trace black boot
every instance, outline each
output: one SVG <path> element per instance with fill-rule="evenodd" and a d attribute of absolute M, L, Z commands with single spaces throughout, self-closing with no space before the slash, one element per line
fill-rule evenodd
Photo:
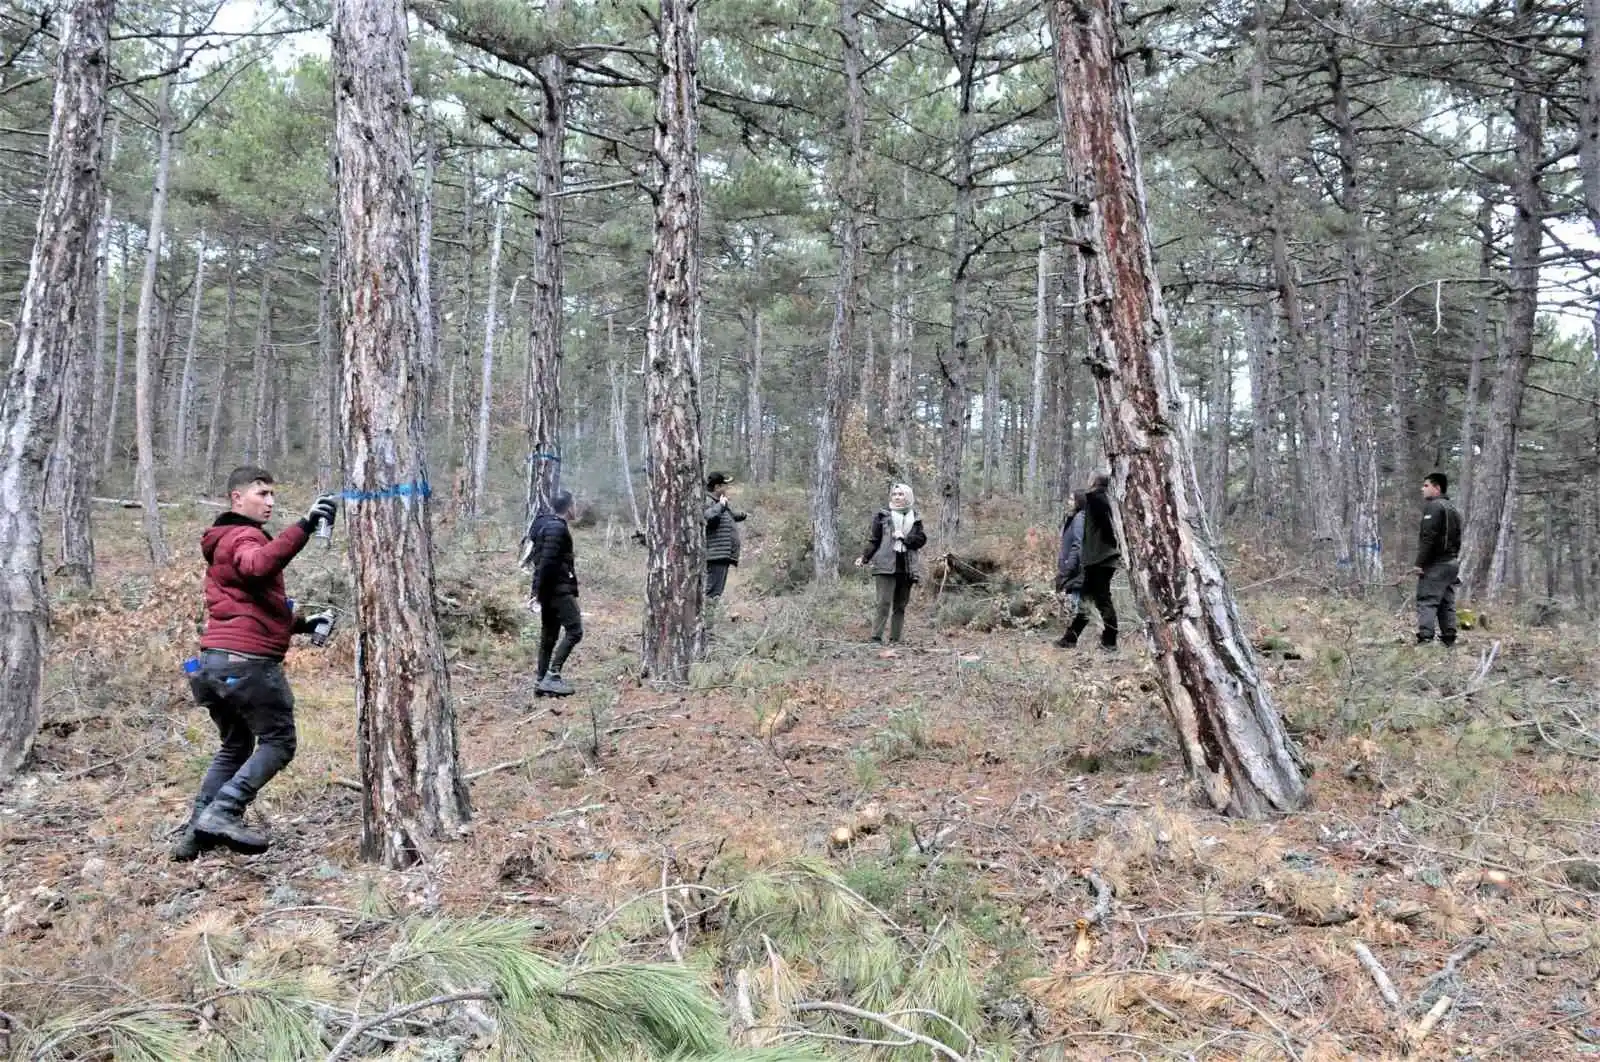
<path fill-rule="evenodd" d="M 266 835 L 244 824 L 243 813 L 246 802 L 234 783 L 229 783 L 216 796 L 212 802 L 195 820 L 194 829 L 197 839 L 207 843 L 224 845 L 237 852 L 248 854 L 259 854 L 266 851 L 269 845 Z"/>
<path fill-rule="evenodd" d="M 196 797 L 192 814 L 181 835 L 170 851 L 170 860 L 178 862 L 194 861 L 201 853 L 215 846 L 209 838 L 202 840 L 195 830 L 195 822 L 210 803 L 208 798 Z"/>

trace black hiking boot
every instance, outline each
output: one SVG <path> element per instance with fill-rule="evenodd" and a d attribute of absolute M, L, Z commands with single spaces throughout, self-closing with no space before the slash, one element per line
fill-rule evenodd
<path fill-rule="evenodd" d="M 212 848 L 215 844 L 209 839 L 201 839 L 195 829 L 195 822 L 210 803 L 208 799 L 196 798 L 192 815 L 170 852 L 170 860 L 177 862 L 186 862 L 195 860 L 202 853 Z"/>
<path fill-rule="evenodd" d="M 227 847 L 236 852 L 247 854 L 260 854 L 268 849 L 269 843 L 265 834 L 248 826 L 243 820 L 245 803 L 231 783 L 219 792 L 212 802 L 195 820 L 194 831 L 198 841 Z"/>

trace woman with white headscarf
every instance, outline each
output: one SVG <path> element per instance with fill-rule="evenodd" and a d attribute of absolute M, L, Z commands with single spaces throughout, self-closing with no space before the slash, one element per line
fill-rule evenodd
<path fill-rule="evenodd" d="M 882 642 L 887 620 L 889 642 L 900 642 L 902 635 L 905 609 L 913 586 L 921 577 L 920 551 L 927 541 L 921 520 L 914 508 L 914 495 L 910 486 L 900 482 L 892 487 L 888 506 L 875 514 L 867 543 L 856 563 L 857 567 L 870 566 L 876 589 L 876 606 L 872 637 L 873 642 Z"/>

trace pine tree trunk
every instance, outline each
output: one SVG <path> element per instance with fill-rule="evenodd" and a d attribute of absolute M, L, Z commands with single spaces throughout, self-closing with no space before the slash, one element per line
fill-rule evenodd
<path fill-rule="evenodd" d="M 482 351 L 475 444 L 470 462 L 465 515 L 474 518 L 482 513 L 488 470 L 490 424 L 493 406 L 495 346 L 497 340 L 499 275 L 502 250 L 505 213 L 505 188 L 503 184 L 496 199 L 492 225 L 489 270 L 486 288 L 484 322 L 484 338 Z"/>
<path fill-rule="evenodd" d="M 837 237 L 839 242 L 838 269 L 834 292 L 834 310 L 825 362 L 823 404 L 819 423 L 810 504 L 814 578 L 823 582 L 837 581 L 839 569 L 838 517 L 840 445 L 849 402 L 849 364 L 854 346 L 859 260 L 862 244 L 861 159 L 866 107 L 863 85 L 859 0 L 840 0 L 838 30 L 842 44 L 847 100 L 843 154 L 838 196 Z"/>
<path fill-rule="evenodd" d="M 39 730 L 49 603 L 42 577 L 42 534 L 43 470 L 58 420 L 60 377 L 75 346 L 81 344 L 92 291 L 95 225 L 104 186 L 103 138 L 107 108 L 111 0 L 73 0 L 60 27 L 51 123 L 34 243 L 18 316 L 11 366 L 0 394 L 0 784 L 12 777 L 26 760 Z"/>
<path fill-rule="evenodd" d="M 333 50 L 340 242 L 340 304 L 344 387 L 340 409 L 351 503 L 347 515 L 355 587 L 358 756 L 363 786 L 362 857 L 399 869 L 426 857 L 436 842 L 456 832 L 471 816 L 467 788 L 459 768 L 455 718 L 436 611 L 421 380 L 428 370 L 419 339 L 417 204 L 412 189 L 406 15 L 402 0 L 335 0 Z"/>
<path fill-rule="evenodd" d="M 1600 235 L 1600 0 L 1585 0 L 1584 11 L 1582 94 L 1579 104 L 1579 156 L 1585 207 L 1596 235 Z"/>
<path fill-rule="evenodd" d="M 1079 333 L 1079 322 L 1082 316 L 1083 297 L 1082 278 L 1079 270 L 1069 262 L 1064 264 L 1062 285 L 1058 286 L 1055 315 L 1060 331 L 1061 353 L 1055 360 L 1055 383 L 1052 407 L 1055 419 L 1055 468 L 1051 493 L 1052 509 L 1061 511 L 1075 488 L 1073 475 L 1078 446 L 1075 430 L 1075 377 L 1084 361 Z"/>
<path fill-rule="evenodd" d="M 914 297 L 911 284 L 912 273 L 910 248 L 902 244 L 891 252 L 891 285 L 889 367 L 884 407 L 895 474 L 906 477 L 911 463 L 912 379 L 912 350 Z M 907 207 L 903 184 L 902 211 Z"/>
<path fill-rule="evenodd" d="M 971 419 L 969 377 L 970 355 L 970 270 L 975 256 L 976 200 L 975 158 L 977 135 L 975 109 L 977 89 L 974 76 L 980 35 L 972 20 L 972 4 L 967 4 L 968 19 L 958 27 L 953 57 L 956 63 L 958 101 L 957 130 L 954 159 L 954 200 L 951 273 L 951 350 L 941 358 L 943 431 L 939 458 L 940 532 L 947 537 L 956 534 L 961 528 L 962 478 Z"/>
<path fill-rule="evenodd" d="M 1485 297 L 1477 300 L 1475 330 L 1471 351 L 1468 380 L 1462 403 L 1462 421 L 1459 447 L 1460 461 L 1457 478 L 1460 484 L 1455 500 L 1463 514 L 1473 510 L 1472 486 L 1475 468 L 1478 428 L 1475 422 L 1482 390 L 1483 368 L 1488 358 L 1494 335 L 1493 301 Z M 1495 203 L 1486 185 L 1480 192 L 1480 201 L 1475 224 L 1479 242 L 1478 277 L 1487 293 L 1493 280 Z M 1485 129 L 1485 150 L 1489 149 L 1490 131 Z"/>
<path fill-rule="evenodd" d="M 237 315 L 237 296 L 239 260 L 239 240 L 235 238 L 230 247 L 222 336 L 217 355 L 217 366 L 208 426 L 203 478 L 208 487 L 216 483 L 218 475 L 218 463 L 225 425 L 227 407 L 225 400 L 231 389 L 227 386 Z"/>
<path fill-rule="evenodd" d="M 1045 418 L 1045 401 L 1046 355 L 1049 316 L 1048 299 L 1049 255 L 1046 226 L 1041 222 L 1039 237 L 1036 274 L 1034 343 L 1030 396 L 1030 407 L 1025 480 L 1029 493 L 1036 497 L 1045 497 L 1044 485 L 1039 479 L 1039 463 Z"/>
<path fill-rule="evenodd" d="M 270 431 L 273 362 L 271 280 L 273 263 L 275 259 L 275 246 L 269 243 L 259 261 L 260 275 L 255 335 L 253 344 L 250 433 L 245 457 L 247 463 L 260 465 L 267 462 Z"/>
<path fill-rule="evenodd" d="M 982 449 L 982 493 L 986 496 L 992 495 L 1000 458 L 1000 452 L 1003 430 L 1002 424 L 998 346 L 994 330 L 999 324 L 998 320 L 991 316 L 983 344 L 984 370 L 984 387 L 982 397 L 983 428 L 981 441 Z"/>
<path fill-rule="evenodd" d="M 205 267 L 205 234 L 203 226 L 196 239 L 196 264 L 190 328 L 179 386 L 177 414 L 173 432 L 173 459 L 175 467 L 182 473 L 187 473 L 192 439 L 192 422 L 196 383 L 195 370 L 198 340 L 203 303 Z"/>
<path fill-rule="evenodd" d="M 525 518 L 549 509 L 550 500 L 560 487 L 562 468 L 561 426 L 564 342 L 564 242 L 562 209 L 564 186 L 563 156 L 566 136 L 567 68 L 563 57 L 552 53 L 540 61 L 539 76 L 543 98 L 535 178 L 536 204 L 525 399 L 528 410 L 527 432 L 528 454 Z M 562 4 L 557 0 L 547 6 L 547 20 L 559 18 Z"/>
<path fill-rule="evenodd" d="M 124 227 L 121 237 L 121 263 L 116 324 L 115 359 L 109 399 L 106 404 L 105 429 L 105 438 L 101 464 L 102 472 L 110 466 L 114 454 L 118 413 L 121 403 L 121 393 L 125 367 L 126 330 L 125 325 L 130 256 L 128 230 Z"/>
<path fill-rule="evenodd" d="M 318 354 L 312 406 L 315 438 L 315 477 L 319 491 L 328 489 L 342 480 L 336 476 L 336 417 L 339 406 L 338 391 L 338 337 L 333 309 L 337 247 L 337 231 L 331 231 L 322 250 L 318 294 Z M 428 317 L 427 302 L 423 301 L 419 321 L 422 356 L 427 359 L 429 350 L 420 322 Z M 419 291 L 425 287 L 422 283 L 422 257 L 419 251 Z"/>
<path fill-rule="evenodd" d="M 752 482 L 760 482 L 764 468 L 763 451 L 766 442 L 765 419 L 761 390 L 761 383 L 764 354 L 763 348 L 764 330 L 763 316 L 760 307 L 752 307 L 748 315 L 740 317 L 745 326 L 748 354 L 746 360 L 746 440 L 749 475 Z"/>
<path fill-rule="evenodd" d="M 1370 300 L 1364 190 L 1360 165 L 1358 137 L 1352 113 L 1337 36 L 1329 37 L 1327 62 L 1332 94 L 1332 119 L 1337 137 L 1340 172 L 1339 205 L 1342 216 L 1342 262 L 1344 273 L 1337 298 L 1336 321 L 1339 331 L 1336 341 L 1341 354 L 1341 451 L 1348 509 L 1351 513 L 1350 542 L 1351 581 L 1362 591 L 1383 582 L 1382 534 L 1378 497 L 1377 438 L 1366 393 L 1366 382 L 1372 369 L 1369 326 Z"/>
<path fill-rule="evenodd" d="M 1523 79 L 1534 77 L 1531 56 L 1523 55 L 1525 62 L 1512 70 L 1517 81 L 1512 110 L 1514 144 L 1512 237 L 1506 346 L 1500 353 L 1485 423 L 1483 448 L 1476 461 L 1472 490 L 1473 508 L 1464 514 L 1461 562 L 1462 599 L 1494 600 L 1501 588 L 1506 565 L 1497 562 L 1509 543 L 1509 513 L 1513 504 L 1521 414 L 1527 376 L 1533 360 L 1543 228 L 1543 200 L 1540 180 L 1543 148 L 1542 102 L 1536 86 Z M 1518 18 L 1527 19 L 1532 0 L 1517 0 Z"/>
<path fill-rule="evenodd" d="M 658 26 L 661 73 L 657 101 L 654 153 L 662 170 L 662 183 L 656 201 L 654 236 L 649 268 L 646 349 L 646 421 L 649 426 L 649 484 L 646 532 L 649 551 L 642 650 L 643 672 L 654 679 L 677 684 L 687 683 L 690 665 L 703 655 L 705 532 L 702 505 L 704 472 L 699 405 L 700 335 L 698 129 L 697 106 L 697 19 L 694 0 L 661 0 Z"/>
<path fill-rule="evenodd" d="M 1171 338 L 1152 255 L 1128 72 L 1117 58 L 1122 52 L 1106 0 L 1083 3 L 1055 0 L 1051 12 L 1063 111 L 1063 150 L 1066 172 L 1076 178 L 1080 196 L 1072 207 L 1079 224 L 1078 269 L 1084 280 L 1103 441 L 1112 460 L 1113 485 L 1123 501 L 1117 518 L 1137 602 L 1148 621 L 1158 683 L 1191 774 L 1215 808 L 1246 816 L 1293 810 L 1306 799 L 1299 761 L 1265 685 L 1213 547 L 1201 504 L 1185 425 L 1170 416 L 1179 405 Z"/>
<path fill-rule="evenodd" d="M 611 393 L 610 416 L 621 490 L 627 501 L 635 532 L 643 532 L 644 522 L 641 518 L 632 477 L 632 465 L 629 453 L 626 428 L 628 408 L 626 386 L 626 373 L 619 368 L 615 361 L 608 360 L 607 366 Z M 608 348 L 611 344 L 613 319 L 608 313 Z"/>
<path fill-rule="evenodd" d="M 136 320 L 135 391 L 135 424 L 137 463 L 137 494 L 142 504 L 142 522 L 152 564 L 165 566 L 169 557 L 157 500 L 155 438 L 155 360 L 160 350 L 155 332 L 156 284 L 164 235 L 175 121 L 172 111 L 172 76 L 163 77 L 157 99 L 157 154 L 152 202 L 147 231 L 144 269 Z M 169 67 L 176 69 L 183 56 L 185 38 L 181 27 L 169 56 Z"/>

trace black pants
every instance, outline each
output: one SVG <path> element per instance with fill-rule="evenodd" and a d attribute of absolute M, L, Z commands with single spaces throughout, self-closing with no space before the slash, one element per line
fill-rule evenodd
<path fill-rule="evenodd" d="M 708 562 L 705 593 L 708 599 L 720 598 L 724 592 L 732 562 Z"/>
<path fill-rule="evenodd" d="M 551 673 L 559 675 L 569 655 L 583 638 L 582 619 L 577 597 L 571 594 L 557 594 L 546 600 L 541 600 L 541 639 L 537 674 L 540 679 Z"/>
<path fill-rule="evenodd" d="M 1432 642 L 1437 627 L 1439 640 L 1446 645 L 1454 644 L 1457 634 L 1457 618 L 1455 604 L 1455 587 L 1459 581 L 1459 564 L 1457 560 L 1442 560 L 1430 565 L 1418 579 L 1417 594 L 1417 639 L 1421 642 Z"/>
<path fill-rule="evenodd" d="M 1085 569 L 1082 590 L 1082 602 L 1092 603 L 1102 619 L 1103 627 L 1100 644 L 1109 648 L 1117 646 L 1118 622 L 1110 586 L 1117 567 L 1114 563 L 1091 565 Z M 1088 610 L 1081 603 L 1067 631 L 1068 643 L 1075 643 L 1088 622 Z"/>
<path fill-rule="evenodd" d="M 207 709 L 217 727 L 221 743 L 203 779 L 198 797 L 208 803 L 230 782 L 242 803 L 248 804 L 268 782 L 294 758 L 297 740 L 293 711 L 295 701 L 279 660 L 229 659 L 230 655 L 206 650 L 201 655 L 201 669 L 190 678 L 191 690 L 198 704 Z"/>

